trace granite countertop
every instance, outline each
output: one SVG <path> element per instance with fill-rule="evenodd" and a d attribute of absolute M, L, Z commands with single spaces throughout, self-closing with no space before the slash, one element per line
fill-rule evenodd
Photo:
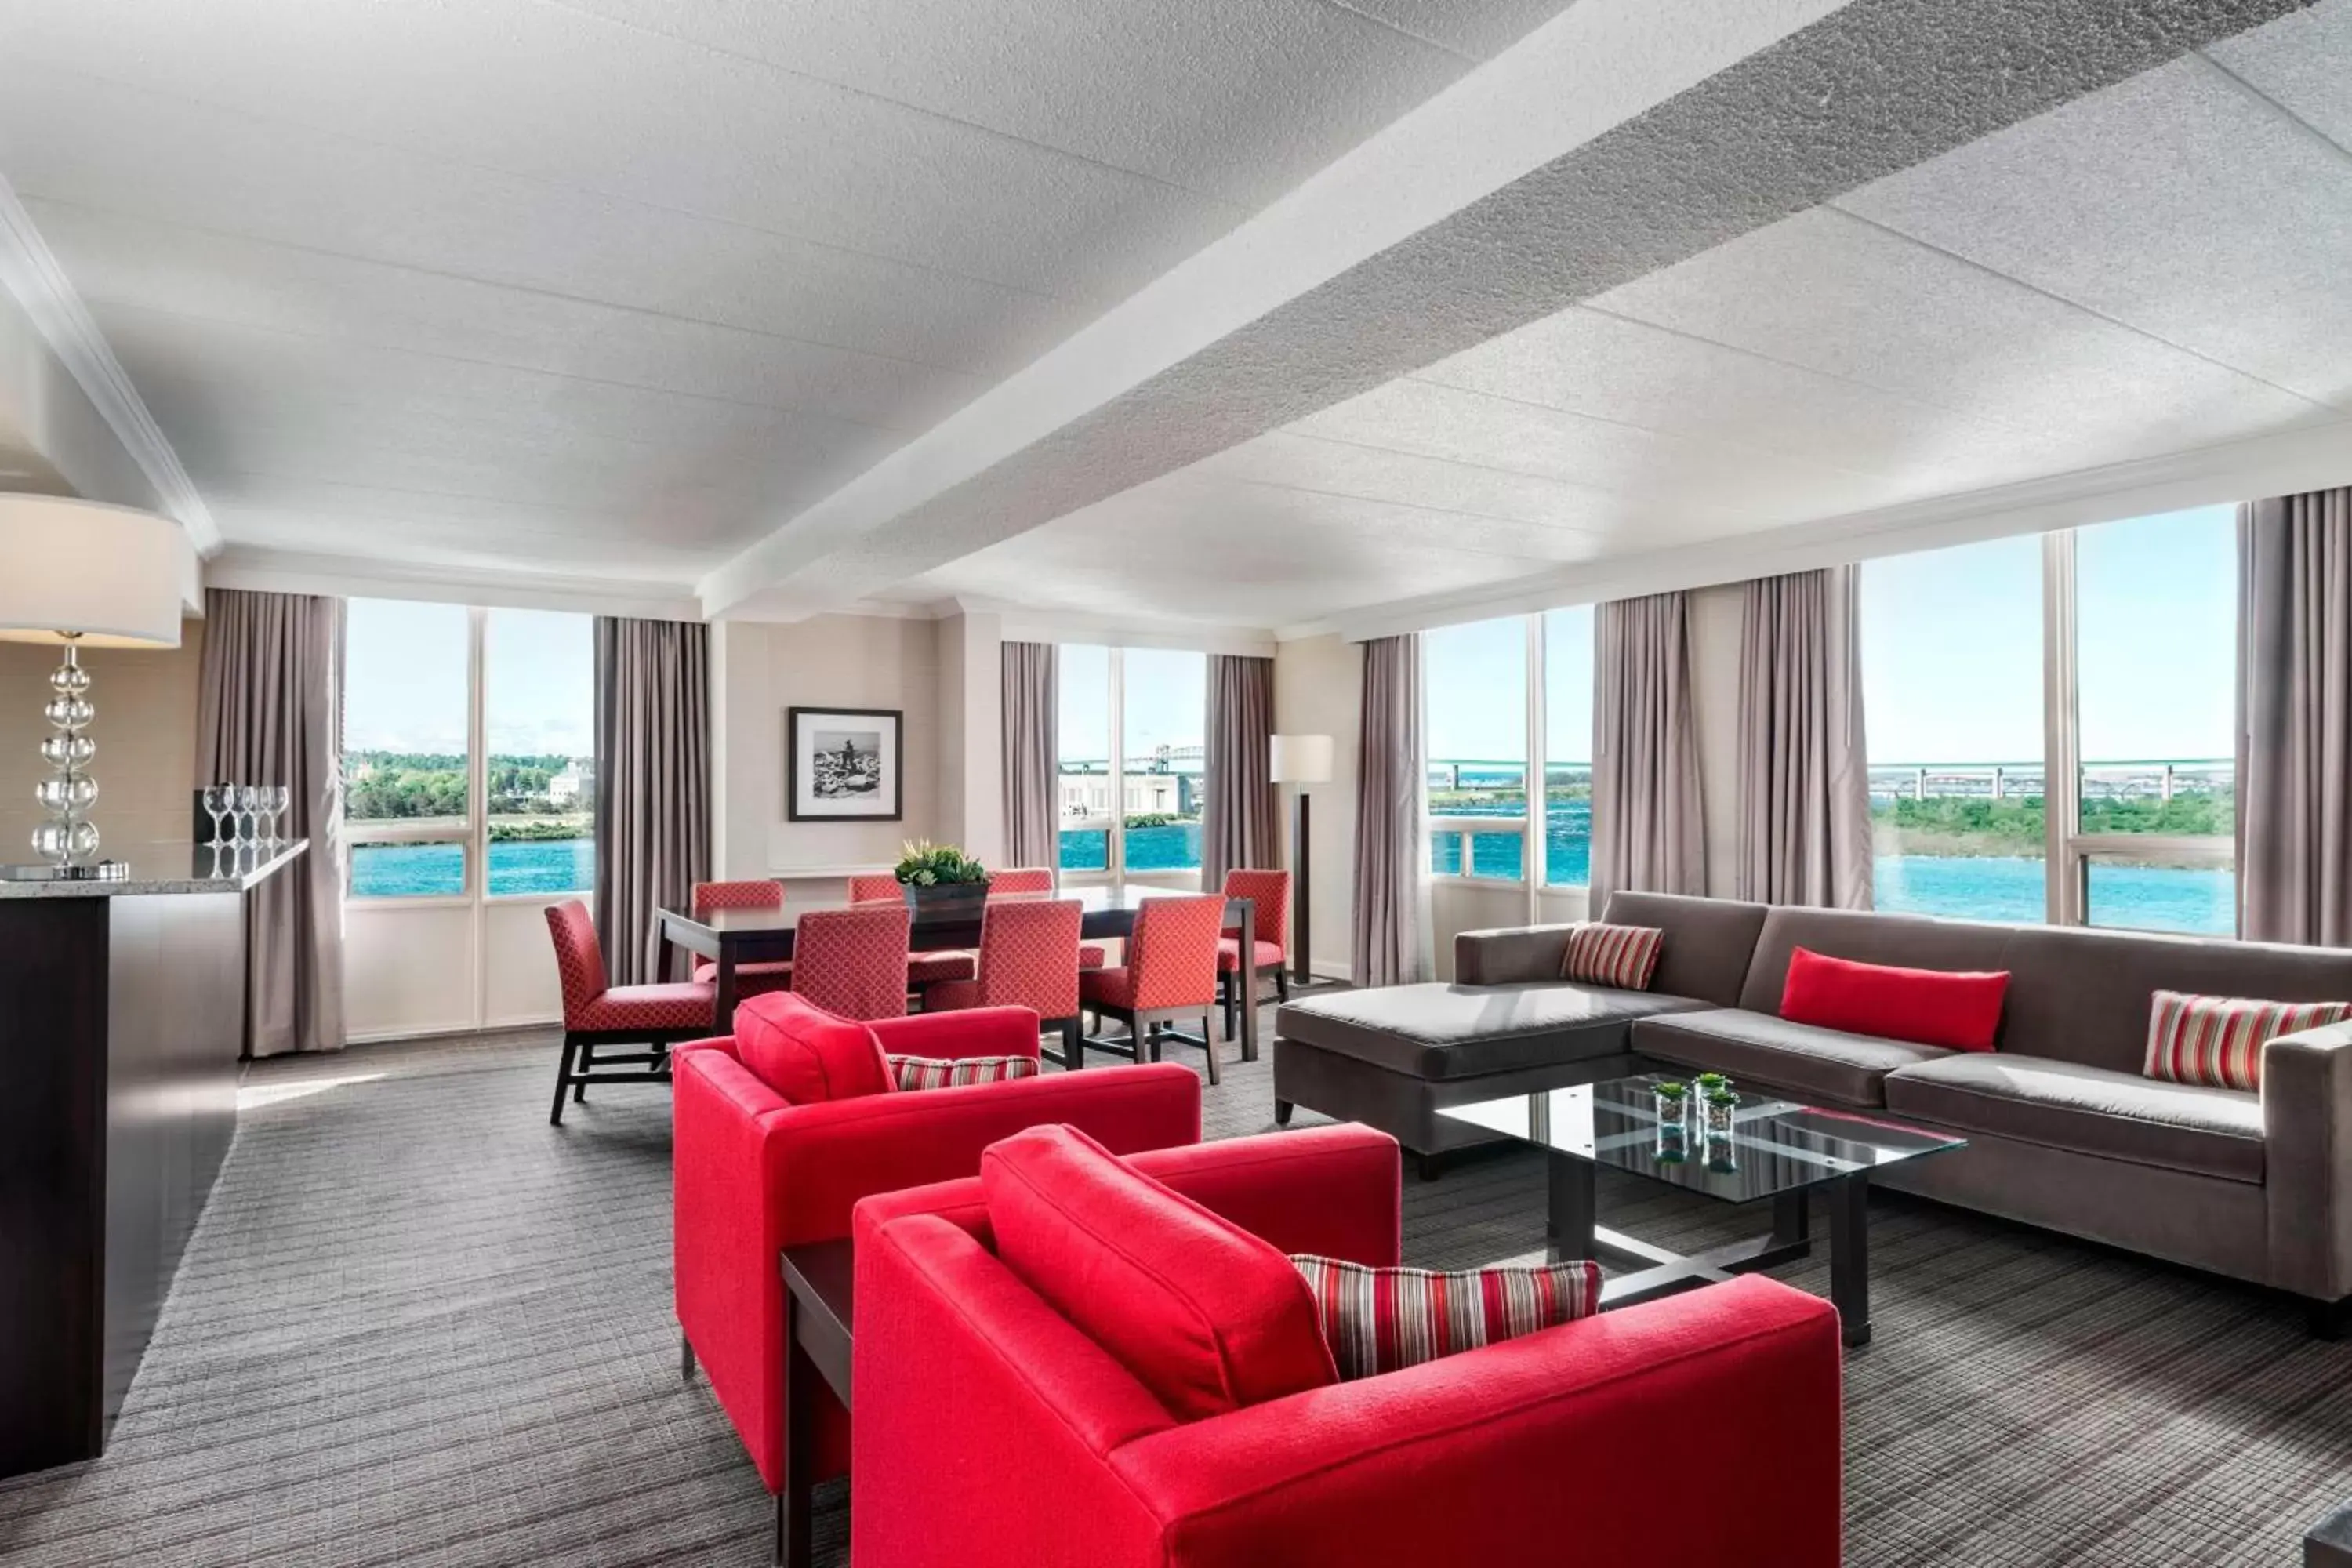
<path fill-rule="evenodd" d="M 83 898 L 244 891 L 255 887 L 307 852 L 307 839 L 275 846 L 231 847 L 220 850 L 186 842 L 137 845 L 106 850 L 106 858 L 128 862 L 129 877 L 113 880 L 84 879 L 47 881 L 0 880 L 0 900 Z"/>

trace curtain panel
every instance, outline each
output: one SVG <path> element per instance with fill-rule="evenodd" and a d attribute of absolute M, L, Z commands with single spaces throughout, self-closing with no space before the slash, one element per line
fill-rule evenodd
<path fill-rule="evenodd" d="M 2336 946 L 2352 945 L 2352 487 L 2247 502 L 2239 509 L 2240 588 L 2239 733 L 2236 775 L 2240 934 L 2250 939 Z"/>
<path fill-rule="evenodd" d="M 1271 658 L 1212 654 L 1207 657 L 1206 748 L 1202 837 L 1202 888 L 1218 890 L 1229 868 L 1273 868 L 1280 863 L 1276 796 L 1271 778 L 1271 739 L 1274 732 L 1274 661 Z"/>
<path fill-rule="evenodd" d="M 1351 964 L 1354 983 L 1361 987 L 1402 984 L 1421 979 L 1425 879 L 1421 857 L 1424 784 L 1422 646 L 1418 634 L 1366 641 L 1362 653 Z"/>
<path fill-rule="evenodd" d="M 342 942 L 342 795 L 340 776 L 343 605 L 336 597 L 209 589 L 199 679 L 197 769 L 201 781 L 286 785 L 290 802 L 280 831 L 310 842 L 305 858 L 246 895 L 247 1054 L 254 1057 L 338 1049 L 344 1044 L 344 962 Z"/>
<path fill-rule="evenodd" d="M 1594 919 L 1602 918 L 1609 894 L 1621 889 L 1686 894 L 1706 893 L 1704 826 L 1691 681 L 1687 597 L 1679 592 L 1601 604 L 1596 612 L 1595 719 L 1590 901 Z"/>
<path fill-rule="evenodd" d="M 595 622 L 596 875 L 594 913 L 612 984 L 637 984 L 673 978 L 656 973 L 657 909 L 688 907 L 693 884 L 710 875 L 711 782 L 708 630 L 702 624 L 601 616 Z"/>
<path fill-rule="evenodd" d="M 1058 658 L 1055 644 L 1004 642 L 1001 655 L 1003 784 L 1004 864 L 1011 867 L 1058 868 Z"/>
<path fill-rule="evenodd" d="M 1873 891 L 1870 805 L 1860 676 L 1858 570 L 1850 565 L 1750 581 L 1745 586 L 1738 750 L 1741 789 L 1738 877 L 1738 897 L 1768 903 L 1869 909 Z"/>

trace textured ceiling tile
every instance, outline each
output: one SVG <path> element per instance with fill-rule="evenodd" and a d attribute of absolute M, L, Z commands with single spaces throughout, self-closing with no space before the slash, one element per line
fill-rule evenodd
<path fill-rule="evenodd" d="M 2321 0 L 2320 4 L 2260 29 L 2212 45 L 2207 51 L 2212 58 L 2342 146 L 2352 150 L 2352 0 Z"/>
<path fill-rule="evenodd" d="M 1841 198 L 1839 206 L 2315 400 L 2352 402 L 2352 287 L 2347 287 L 2347 257 L 2352 257 L 2352 159 L 2194 56 Z"/>
<path fill-rule="evenodd" d="M 1287 430 L 1272 432 L 1212 458 L 1188 470 L 1280 487 L 1392 502 L 1437 513 L 1458 512 L 1559 528 L 1603 529 L 1629 515 L 1631 505 L 1623 496 L 1531 475 L 1454 462 L 1423 455 L 1318 438 Z"/>
<path fill-rule="evenodd" d="M 1484 59 L 1498 53 L 1572 5 L 1575 0 L 1483 0 L 1476 4 L 1464 4 L 1457 0 L 1344 0 L 1349 8 L 1452 49 Z"/>

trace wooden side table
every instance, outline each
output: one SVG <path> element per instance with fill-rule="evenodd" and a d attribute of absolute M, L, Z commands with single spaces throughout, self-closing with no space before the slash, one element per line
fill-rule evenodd
<path fill-rule="evenodd" d="M 776 1502 L 775 1560 L 793 1568 L 806 1568 L 812 1558 L 812 1496 L 816 1479 L 818 1381 L 830 1389 L 845 1411 L 851 1407 L 851 1361 L 855 1311 L 854 1244 L 845 1238 L 782 1249 L 781 1266 L 784 1289 L 784 1392 L 786 1414 L 786 1463 L 784 1481 Z"/>
<path fill-rule="evenodd" d="M 2304 1539 L 2304 1568 L 2352 1568 L 2352 1503 L 2338 1509 L 2315 1525 Z"/>

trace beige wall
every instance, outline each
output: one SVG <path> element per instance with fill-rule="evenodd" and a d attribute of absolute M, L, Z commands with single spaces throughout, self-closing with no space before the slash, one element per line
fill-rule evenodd
<path fill-rule="evenodd" d="M 1708 892 L 1720 898 L 1736 894 L 1739 805 L 1738 752 L 1741 695 L 1739 671 L 1745 585 L 1733 584 L 1691 591 L 1689 606 L 1692 661 L 1692 695 L 1697 723 Z"/>
<path fill-rule="evenodd" d="M 1349 973 L 1352 943 L 1355 811 L 1360 714 L 1361 647 L 1332 636 L 1279 644 L 1275 658 L 1276 723 L 1279 732 L 1329 734 L 1335 742 L 1332 782 L 1312 786 L 1310 846 L 1313 883 L 1308 890 L 1313 949 L 1309 962 L 1318 973 L 1341 978 Z M 1283 843 L 1287 847 L 1296 786 L 1281 787 Z"/>
<path fill-rule="evenodd" d="M 796 623 L 722 622 L 713 626 L 714 769 L 718 775 L 716 864 L 721 876 L 750 878 L 894 864 L 903 839 L 938 836 L 940 752 L 939 622 L 872 616 L 823 616 Z M 893 709 L 903 710 L 903 820 L 898 822 L 791 822 L 786 819 L 785 710 L 792 706 Z"/>
<path fill-rule="evenodd" d="M 101 833 L 101 854 L 158 841 L 184 841 L 189 838 L 203 622 L 185 620 L 181 647 L 171 650 L 90 649 L 82 656 L 98 716 L 89 732 L 98 746 L 91 772 L 101 789 L 92 817 Z M 48 697 L 47 678 L 60 659 L 55 645 L 0 642 L 0 862 L 31 859 L 29 836 L 44 814 L 33 796 L 36 785 L 49 771 L 36 749 L 51 731 L 41 713 Z"/>

